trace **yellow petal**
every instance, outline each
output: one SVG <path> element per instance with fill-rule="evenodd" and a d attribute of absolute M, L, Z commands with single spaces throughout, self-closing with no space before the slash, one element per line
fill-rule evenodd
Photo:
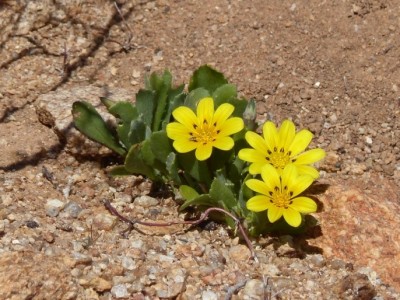
<path fill-rule="evenodd" d="M 293 162 L 300 165 L 300 164 L 304 164 L 306 165 L 314 163 L 324 158 L 326 154 L 324 150 L 319 148 L 317 148 L 305 152 L 299 155 Z"/>
<path fill-rule="evenodd" d="M 297 169 L 299 174 L 305 175 L 309 175 L 315 179 L 318 179 L 319 177 L 319 171 L 315 168 L 311 166 L 307 165 L 297 165 L 295 162 L 294 164 Z"/>
<path fill-rule="evenodd" d="M 253 162 L 268 163 L 264 155 L 263 155 L 259 152 L 253 149 L 248 148 L 244 148 L 239 151 L 238 155 L 241 160 L 249 162 Z"/>
<path fill-rule="evenodd" d="M 290 207 L 302 213 L 309 213 L 316 212 L 317 208 L 317 204 L 311 199 L 307 197 L 298 197 L 291 200 L 293 201 Z"/>
<path fill-rule="evenodd" d="M 196 158 L 200 161 L 206 160 L 207 159 L 211 156 L 212 152 L 212 145 L 210 144 L 203 145 L 201 144 L 197 144 L 197 148 L 195 154 Z"/>
<path fill-rule="evenodd" d="M 285 151 L 287 151 L 291 144 L 295 136 L 295 126 L 293 122 L 289 120 L 286 120 L 281 124 L 278 135 L 279 141 L 278 149 L 285 149 Z"/>
<path fill-rule="evenodd" d="M 252 190 L 256 192 L 264 195 L 269 196 L 269 192 L 271 191 L 268 187 L 263 181 L 255 179 L 250 179 L 245 182 L 248 187 Z"/>
<path fill-rule="evenodd" d="M 261 176 L 263 180 L 269 191 L 275 192 L 274 191 L 277 186 L 279 190 L 280 188 L 281 190 L 281 185 L 280 176 L 276 168 L 274 167 L 270 164 L 265 164 L 267 165 L 264 165 L 261 172 Z"/>
<path fill-rule="evenodd" d="M 282 188 L 285 189 L 285 186 L 287 190 L 288 189 L 292 190 L 295 184 L 298 177 L 298 174 L 297 169 L 293 164 L 289 164 L 287 165 L 286 165 L 282 172 L 281 176 L 282 180 Z"/>
<path fill-rule="evenodd" d="M 258 212 L 263 211 L 269 208 L 270 208 L 271 204 L 268 197 L 262 195 L 258 195 L 249 199 L 246 204 L 247 209 L 253 211 Z"/>
<path fill-rule="evenodd" d="M 177 152 L 181 153 L 185 153 L 189 152 L 193 150 L 197 147 L 197 143 L 189 140 L 190 139 L 179 139 L 174 141 L 173 146 L 176 150 Z"/>
<path fill-rule="evenodd" d="M 253 175 L 260 174 L 261 174 L 263 167 L 268 163 L 262 162 L 255 162 L 251 164 L 249 168 L 249 173 Z"/>
<path fill-rule="evenodd" d="M 273 223 L 279 219 L 280 219 L 283 214 L 283 209 L 281 208 L 276 207 L 275 205 L 271 205 L 268 210 L 268 218 L 271 223 Z"/>
<path fill-rule="evenodd" d="M 211 97 L 207 97 L 200 100 L 197 106 L 197 116 L 200 124 L 202 124 L 205 120 L 209 123 L 213 122 L 212 121 L 213 116 L 214 112 L 214 101 Z"/>
<path fill-rule="evenodd" d="M 259 152 L 264 155 L 267 155 L 268 148 L 266 142 L 261 136 L 254 132 L 250 131 L 248 131 L 245 136 L 245 138 L 249 145 Z"/>
<path fill-rule="evenodd" d="M 199 126 L 198 121 L 196 116 L 192 110 L 185 106 L 180 106 L 174 110 L 172 114 L 176 121 L 177 121 L 182 124 L 190 130 L 194 130 L 193 126 L 195 125 Z"/>
<path fill-rule="evenodd" d="M 287 223 L 291 226 L 294 227 L 298 227 L 301 223 L 302 219 L 300 213 L 294 209 L 293 210 L 290 206 L 289 208 L 284 210 L 283 213 L 284 218 Z"/>
<path fill-rule="evenodd" d="M 242 118 L 236 117 L 232 117 L 234 118 L 230 118 L 223 123 L 220 127 L 219 129 L 220 131 L 219 135 L 222 136 L 227 136 L 231 135 L 240 131 L 244 128 L 244 123 Z"/>
<path fill-rule="evenodd" d="M 308 188 L 313 182 L 314 180 L 314 178 L 308 175 L 299 175 L 298 177 L 294 179 L 294 180 L 289 186 L 289 192 L 290 190 L 293 194 L 292 193 L 291 197 L 294 197 L 298 195 Z"/>
<path fill-rule="evenodd" d="M 291 156 L 295 156 L 306 149 L 310 143 L 312 139 L 313 135 L 309 130 L 303 129 L 295 135 L 294 139 L 288 149 L 291 153 Z"/>
<path fill-rule="evenodd" d="M 213 120 L 213 124 L 217 123 L 216 124 L 217 129 L 219 129 L 222 124 L 226 121 L 233 112 L 234 110 L 234 106 L 228 103 L 223 103 L 217 108 L 214 114 Z"/>
<path fill-rule="evenodd" d="M 227 151 L 233 148 L 234 146 L 234 142 L 232 138 L 228 137 L 219 137 L 221 138 L 217 138 L 216 141 L 212 143 L 212 147 L 213 146 L 221 150 Z"/>
<path fill-rule="evenodd" d="M 267 148 L 273 151 L 274 147 L 278 147 L 278 133 L 276 127 L 274 123 L 270 121 L 267 121 L 263 126 L 263 135 Z"/>
<path fill-rule="evenodd" d="M 167 136 L 171 139 L 175 140 L 180 139 L 189 139 L 190 137 L 189 131 L 187 127 L 186 127 L 180 123 L 174 122 L 167 124 L 166 128 Z"/>

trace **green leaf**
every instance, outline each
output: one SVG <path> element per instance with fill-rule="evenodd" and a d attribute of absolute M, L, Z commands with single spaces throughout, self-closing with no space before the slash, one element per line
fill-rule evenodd
<path fill-rule="evenodd" d="M 254 99 L 250 99 L 252 100 L 248 101 L 247 105 L 243 113 L 243 117 L 245 125 L 248 130 L 255 130 L 257 126 L 256 119 L 257 114 L 256 109 L 256 104 Z"/>
<path fill-rule="evenodd" d="M 147 127 L 144 121 L 140 120 L 135 120 L 130 123 L 129 133 L 128 134 L 128 138 L 129 142 L 131 145 L 139 143 L 145 140 L 146 136 Z"/>
<path fill-rule="evenodd" d="M 142 144 L 134 144 L 130 149 L 126 157 L 125 162 L 125 167 L 128 172 L 135 174 L 141 174 L 148 177 L 148 178 L 153 180 L 157 179 L 153 168 L 147 164 L 146 163 L 143 156 L 142 149 Z"/>
<path fill-rule="evenodd" d="M 124 165 L 119 165 L 111 168 L 108 173 L 112 176 L 125 176 L 132 175 L 132 173 L 127 170 L 126 169 Z"/>
<path fill-rule="evenodd" d="M 223 74 L 206 65 L 203 65 L 194 72 L 189 84 L 188 90 L 191 91 L 197 88 L 201 87 L 207 89 L 211 95 L 218 87 L 228 83 Z"/>
<path fill-rule="evenodd" d="M 156 93 L 156 101 L 155 106 L 156 104 L 155 112 L 152 129 L 155 131 L 159 130 L 162 120 L 163 114 L 164 116 L 166 112 L 167 104 L 168 94 L 171 88 L 172 76 L 168 71 L 165 71 L 162 77 L 155 75 L 150 78 L 150 82 L 155 81 L 155 82 L 151 84 L 154 89 Z"/>
<path fill-rule="evenodd" d="M 125 122 L 130 122 L 138 118 L 138 113 L 137 109 L 132 103 L 124 101 L 119 101 L 109 107 L 108 110 L 111 114 Z"/>
<path fill-rule="evenodd" d="M 200 161 L 196 159 L 193 151 L 188 153 L 180 153 L 177 155 L 179 164 L 180 167 L 195 180 L 198 184 L 205 184 L 207 188 L 211 185 L 211 176 L 208 165 L 207 165 L 206 161 Z"/>
<path fill-rule="evenodd" d="M 151 135 L 150 140 L 151 149 L 155 156 L 158 160 L 165 163 L 166 160 L 168 156 L 173 150 L 171 146 L 171 143 L 165 131 L 157 131 L 159 132 L 155 132 Z"/>
<path fill-rule="evenodd" d="M 228 102 L 229 100 L 237 97 L 237 89 L 235 85 L 231 84 L 225 84 L 219 87 L 213 92 L 212 97 L 214 99 L 216 107 L 217 107 L 223 103 Z"/>
<path fill-rule="evenodd" d="M 173 100 L 169 100 L 169 107 L 167 112 L 164 118 L 162 125 L 162 130 L 165 130 L 168 123 L 170 123 L 171 119 L 172 112 L 178 107 L 183 105 L 186 97 L 186 94 L 182 93 L 180 93 L 174 96 Z M 182 88 L 183 90 L 183 85 Z"/>
<path fill-rule="evenodd" d="M 198 101 L 206 97 L 210 97 L 210 93 L 204 88 L 198 88 L 196 89 L 191 91 L 187 96 L 184 102 L 184 105 L 189 107 L 190 108 L 195 111 L 197 106 Z"/>
<path fill-rule="evenodd" d="M 217 202 L 222 203 L 224 208 L 230 211 L 232 211 L 233 208 L 237 206 L 237 201 L 235 196 L 229 187 L 227 186 L 229 183 L 227 179 L 220 176 L 219 178 L 215 178 L 212 183 L 211 185 L 210 192 L 210 196 Z"/>
<path fill-rule="evenodd" d="M 96 110 L 90 103 L 83 101 L 78 101 L 73 103 L 72 109 L 72 113 L 74 121 L 76 128 L 91 139 L 100 143 L 122 156 L 126 154 L 126 152 L 124 148 L 120 146 L 117 140 L 100 115 Z"/>
<path fill-rule="evenodd" d="M 137 93 L 136 98 L 136 106 L 139 116 L 148 127 L 152 128 L 152 124 L 156 103 L 156 96 L 154 91 L 145 90 L 141 90 Z"/>
<path fill-rule="evenodd" d="M 202 194 L 195 198 L 184 202 L 179 209 L 181 211 L 185 209 L 190 206 L 214 206 L 216 205 L 215 201 L 211 198 L 209 194 Z"/>
<path fill-rule="evenodd" d="M 196 190 L 191 187 L 187 185 L 181 185 L 179 188 L 179 190 L 182 196 L 185 200 L 192 200 L 198 197 L 199 195 Z"/>
<path fill-rule="evenodd" d="M 173 184 L 177 185 L 181 185 L 182 183 L 181 179 L 179 175 L 179 169 L 176 157 L 176 153 L 172 152 L 167 156 L 166 163 L 166 169 L 168 173 L 167 174 L 168 179 L 173 181 Z"/>

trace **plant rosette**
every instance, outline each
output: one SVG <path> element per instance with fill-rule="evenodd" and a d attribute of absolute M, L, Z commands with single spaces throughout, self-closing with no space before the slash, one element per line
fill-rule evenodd
<path fill-rule="evenodd" d="M 179 209 L 184 210 L 190 206 L 202 211 L 214 206 L 227 212 L 222 219 L 233 228 L 237 228 L 237 220 L 245 220 L 245 225 L 252 235 L 285 230 L 288 223 L 290 228 L 304 228 L 303 215 L 316 211 L 315 201 L 300 194 L 318 178 L 318 171 L 312 164 L 322 159 L 326 155 L 322 149 L 305 150 L 311 141 L 313 135 L 306 129 L 297 132 L 292 121 L 284 121 L 279 129 L 270 121 L 263 124 L 262 136 L 253 131 L 257 127 L 255 101 L 238 98 L 236 87 L 228 82 L 222 74 L 207 66 L 202 66 L 193 73 L 186 92 L 183 85 L 172 87 L 172 75 L 166 70 L 161 76 L 154 73 L 147 79 L 145 89 L 141 89 L 136 96 L 136 103 L 101 99 L 108 110 L 117 120 L 115 127 L 110 128 L 92 105 L 84 101 L 74 102 L 72 111 L 76 128 L 91 139 L 100 143 L 122 156 L 124 163 L 111 169 L 110 173 L 115 176 L 120 175 L 140 174 L 156 182 L 165 184 L 181 194 L 184 201 Z M 233 214 L 239 219 L 233 219 Z"/>

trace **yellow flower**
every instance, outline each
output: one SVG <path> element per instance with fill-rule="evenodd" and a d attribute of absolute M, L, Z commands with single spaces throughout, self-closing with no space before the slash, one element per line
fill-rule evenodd
<path fill-rule="evenodd" d="M 254 132 L 248 131 L 245 136 L 246 140 L 253 149 L 249 148 L 242 149 L 238 154 L 239 158 L 243 160 L 251 163 L 248 171 L 252 174 L 260 174 L 262 169 L 266 164 L 270 164 L 277 168 L 281 173 L 285 166 L 292 163 L 297 167 L 297 171 L 301 174 L 307 174 L 311 176 L 315 179 L 319 177 L 319 173 L 315 168 L 310 165 L 324 158 L 326 154 L 324 150 L 317 148 L 304 152 L 312 139 L 313 135 L 310 131 L 303 129 L 296 134 L 295 124 L 289 120 L 285 120 L 279 129 L 275 128 L 275 124 L 269 121 L 263 125 L 263 137 Z"/>
<path fill-rule="evenodd" d="M 232 149 L 234 145 L 233 139 L 229 136 L 240 131 L 244 128 L 244 123 L 242 119 L 238 117 L 229 118 L 234 110 L 234 106 L 227 103 L 220 105 L 214 112 L 214 102 L 212 98 L 208 97 L 200 100 L 197 106 L 197 115 L 189 108 L 185 106 L 181 106 L 174 110 L 172 114 L 176 121 L 168 124 L 166 128 L 167 134 L 170 139 L 174 140 L 173 145 L 177 152 L 182 153 L 190 152 L 196 148 L 195 155 L 198 160 L 206 160 L 211 156 L 213 147 L 226 151 Z"/>
<path fill-rule="evenodd" d="M 309 213 L 317 211 L 317 205 L 312 199 L 302 196 L 296 197 L 311 185 L 313 181 L 312 177 L 308 175 L 299 175 L 294 165 L 290 164 L 285 167 L 280 175 L 272 165 L 268 164 L 263 167 L 261 174 L 262 180 L 250 179 L 246 181 L 246 185 L 251 189 L 260 194 L 249 199 L 246 204 L 247 208 L 252 211 L 258 212 L 268 210 L 268 218 L 271 223 L 275 222 L 283 216 L 286 222 L 293 227 L 298 227 L 301 223 L 301 213 Z"/>

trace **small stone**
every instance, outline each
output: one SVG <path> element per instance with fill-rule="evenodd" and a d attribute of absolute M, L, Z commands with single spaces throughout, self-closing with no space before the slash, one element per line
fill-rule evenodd
<path fill-rule="evenodd" d="M 241 297 L 248 299 L 262 299 L 264 295 L 265 290 L 264 283 L 260 280 L 256 279 L 252 279 L 248 281 L 243 289 Z"/>
<path fill-rule="evenodd" d="M 365 137 L 365 142 L 370 145 L 373 143 L 372 138 L 368 136 Z"/>
<path fill-rule="evenodd" d="M 57 199 L 52 199 L 48 200 L 45 206 L 46 211 L 46 215 L 50 216 L 51 217 L 55 217 L 59 214 L 60 210 L 64 207 L 64 203 L 61 201 Z"/>
<path fill-rule="evenodd" d="M 210 290 L 206 291 L 203 291 L 202 294 L 202 298 L 200 299 L 205 300 L 218 300 L 218 298 L 217 294 L 212 291 L 208 291 Z"/>
<path fill-rule="evenodd" d="M 80 215 L 79 214 L 82 210 L 82 208 L 77 203 L 73 201 L 69 201 L 66 205 L 64 209 L 65 212 L 71 216 L 71 217 L 76 218 Z"/>
<path fill-rule="evenodd" d="M 27 227 L 32 229 L 40 227 L 39 226 L 39 225 L 36 221 L 32 220 L 28 220 L 26 223 L 26 225 Z"/>
<path fill-rule="evenodd" d="M 323 267 L 325 265 L 325 261 L 324 257 L 320 254 L 314 254 L 316 255 L 312 255 L 310 258 L 311 263 L 318 267 Z"/>
<path fill-rule="evenodd" d="M 117 284 L 119 285 L 114 285 L 111 289 L 111 293 L 113 297 L 118 298 L 126 298 L 130 296 L 130 293 L 129 293 L 125 284 Z"/>
<path fill-rule="evenodd" d="M 79 282 L 83 287 L 88 288 L 92 288 L 96 291 L 99 292 L 103 292 L 111 289 L 112 287 L 112 283 L 100 277 L 96 277 L 88 281 L 84 279 L 81 279 Z"/>
<path fill-rule="evenodd" d="M 136 268 L 136 264 L 134 260 L 130 257 L 126 256 L 124 256 L 121 263 L 123 268 L 129 270 L 134 270 Z"/>
<path fill-rule="evenodd" d="M 109 231 L 112 230 L 115 225 L 117 221 L 117 218 L 109 214 L 99 213 L 101 214 L 96 215 L 93 220 L 93 226 L 98 229 L 101 230 Z"/>
<path fill-rule="evenodd" d="M 319 88 L 321 84 L 319 81 L 317 82 L 315 82 L 313 86 L 315 88 Z"/>
<path fill-rule="evenodd" d="M 229 255 L 231 259 L 237 262 L 242 262 L 248 260 L 250 257 L 250 251 L 246 246 L 242 245 L 238 245 L 231 247 L 229 250 Z"/>
<path fill-rule="evenodd" d="M 155 206 L 159 204 L 159 201 L 155 198 L 145 195 L 141 196 L 140 196 L 135 199 L 134 202 L 136 204 L 143 207 L 150 207 Z"/>

